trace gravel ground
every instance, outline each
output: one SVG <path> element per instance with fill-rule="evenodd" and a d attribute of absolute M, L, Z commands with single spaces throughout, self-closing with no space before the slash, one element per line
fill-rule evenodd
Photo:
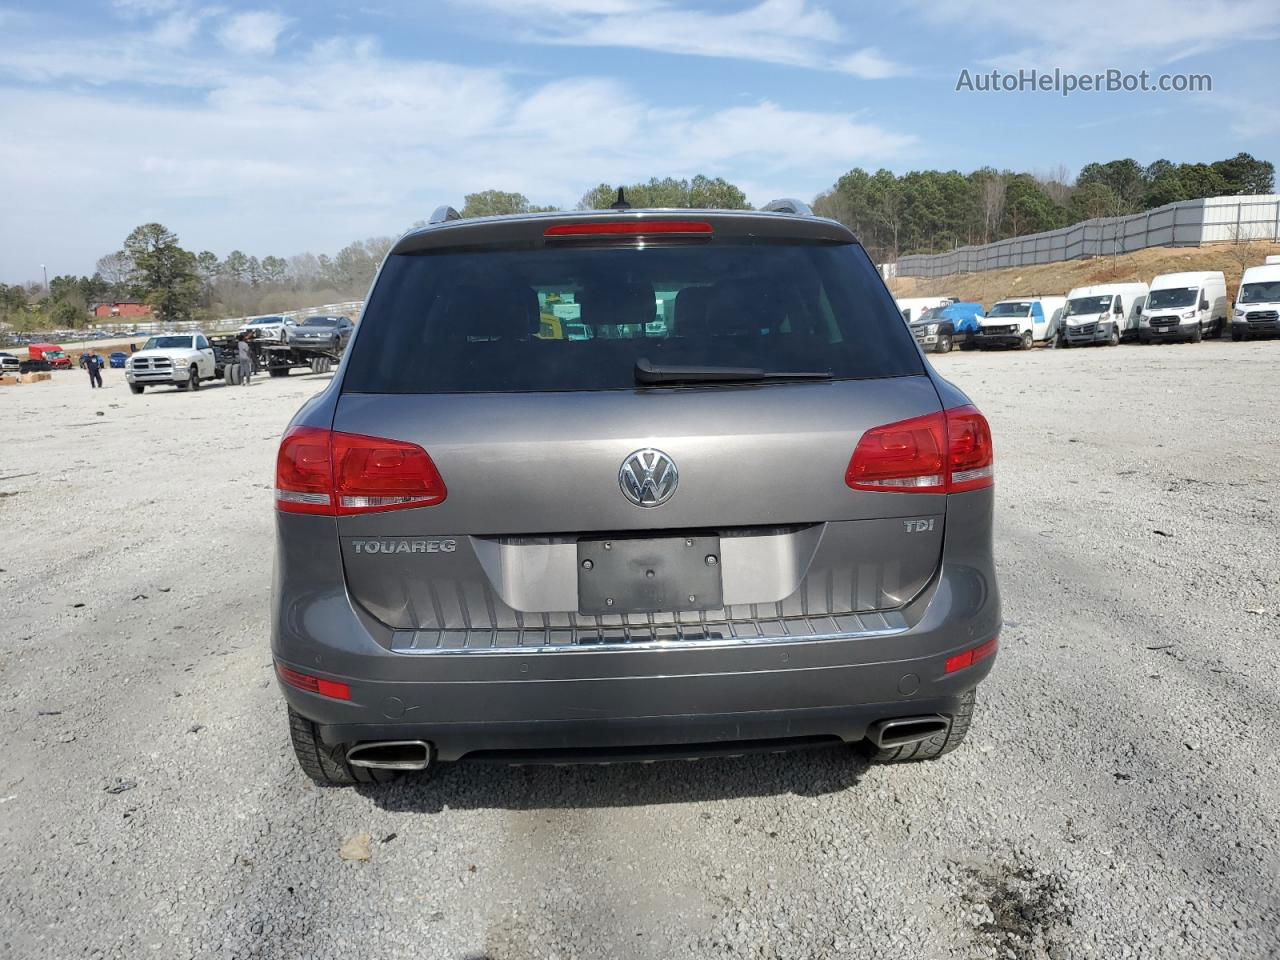
<path fill-rule="evenodd" d="M 992 418 L 998 449 L 998 547 L 1007 621 L 1000 655 L 967 745 L 936 764 L 871 768 L 851 750 L 615 767 L 525 768 L 457 764 L 429 780 L 361 790 L 315 789 L 294 766 L 266 642 L 273 525 L 269 495 L 276 438 L 296 407 L 326 379 L 317 376 L 131 397 L 118 370 L 95 392 L 78 371 L 47 384 L 0 389 L 0 671 L 5 691 L 0 703 L 0 955 L 16 957 L 670 958 L 697 957 L 1266 957 L 1280 952 L 1280 697 L 1275 654 L 1280 608 L 1280 421 L 1276 417 L 1280 342 L 948 356 L 936 361 Z"/>

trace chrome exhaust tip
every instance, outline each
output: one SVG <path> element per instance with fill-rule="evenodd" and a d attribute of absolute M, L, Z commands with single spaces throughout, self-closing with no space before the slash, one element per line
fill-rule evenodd
<path fill-rule="evenodd" d="M 434 761 L 434 749 L 430 743 L 419 740 L 402 740 L 398 741 L 371 741 L 359 743 L 351 747 L 346 754 L 347 762 L 353 766 L 366 768 L 409 771 L 425 771 Z"/>
<path fill-rule="evenodd" d="M 950 726 L 950 718 L 937 714 L 882 720 L 875 722 L 868 728 L 867 737 L 876 747 L 882 749 L 898 747 L 922 741 L 947 731 Z"/>

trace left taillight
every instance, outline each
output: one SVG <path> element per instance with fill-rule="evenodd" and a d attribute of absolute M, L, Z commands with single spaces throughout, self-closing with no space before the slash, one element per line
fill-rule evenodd
<path fill-rule="evenodd" d="M 443 480 L 426 450 L 415 444 L 391 439 L 329 431 L 318 428 L 300 427 L 290 430 L 282 440 L 277 459 L 276 484 L 276 508 L 285 512 L 340 516 L 435 505 L 443 501 L 448 493 Z"/>
<path fill-rule="evenodd" d="M 351 701 L 351 693 L 347 684 L 295 671 L 277 662 L 276 667 L 278 675 L 282 682 L 299 689 L 335 699 L 347 701 Z"/>
<path fill-rule="evenodd" d="M 846 484 L 853 489 L 886 492 L 921 493 L 958 493 L 993 485 L 993 449 L 990 429 L 986 419 L 972 404 L 868 429 L 859 440 L 846 471 Z"/>

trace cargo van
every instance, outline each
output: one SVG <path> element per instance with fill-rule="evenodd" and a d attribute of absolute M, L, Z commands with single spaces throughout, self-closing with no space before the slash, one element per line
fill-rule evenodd
<path fill-rule="evenodd" d="M 1136 338 L 1141 313 L 1149 292 L 1149 286 L 1143 283 L 1093 285 L 1075 288 L 1069 292 L 1060 327 L 1062 345 L 1066 347 L 1091 344 L 1117 345 L 1123 340 Z"/>
<path fill-rule="evenodd" d="M 1031 349 L 1034 342 L 1051 341 L 1057 334 L 1067 299 L 1061 296 L 1031 296 L 998 301 L 979 322 L 980 326 L 973 340 L 981 350 L 995 346 Z"/>
<path fill-rule="evenodd" d="M 1142 344 L 1157 341 L 1180 341 L 1199 342 L 1204 336 L 1219 337 L 1227 326 L 1229 313 L 1223 272 L 1193 271 L 1158 275 L 1152 281 L 1146 305 L 1141 316 L 1138 334 Z"/>
<path fill-rule="evenodd" d="M 920 318 L 924 311 L 948 305 L 957 302 L 957 297 L 921 297 L 919 298 L 909 298 L 895 299 L 895 303 L 902 314 L 903 320 L 909 324 Z"/>
<path fill-rule="evenodd" d="M 1236 342 L 1252 336 L 1268 334 L 1280 334 L 1280 257 L 1268 257 L 1265 265 L 1248 268 L 1244 272 L 1238 292 L 1231 327 L 1231 337 Z"/>

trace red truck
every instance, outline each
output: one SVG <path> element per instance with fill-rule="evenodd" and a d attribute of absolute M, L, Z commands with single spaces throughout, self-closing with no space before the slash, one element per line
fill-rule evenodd
<path fill-rule="evenodd" d="M 44 360 L 54 369 L 70 369 L 72 364 L 69 356 L 61 346 L 50 343 L 33 343 L 28 346 L 29 360 L 34 361 Z"/>

